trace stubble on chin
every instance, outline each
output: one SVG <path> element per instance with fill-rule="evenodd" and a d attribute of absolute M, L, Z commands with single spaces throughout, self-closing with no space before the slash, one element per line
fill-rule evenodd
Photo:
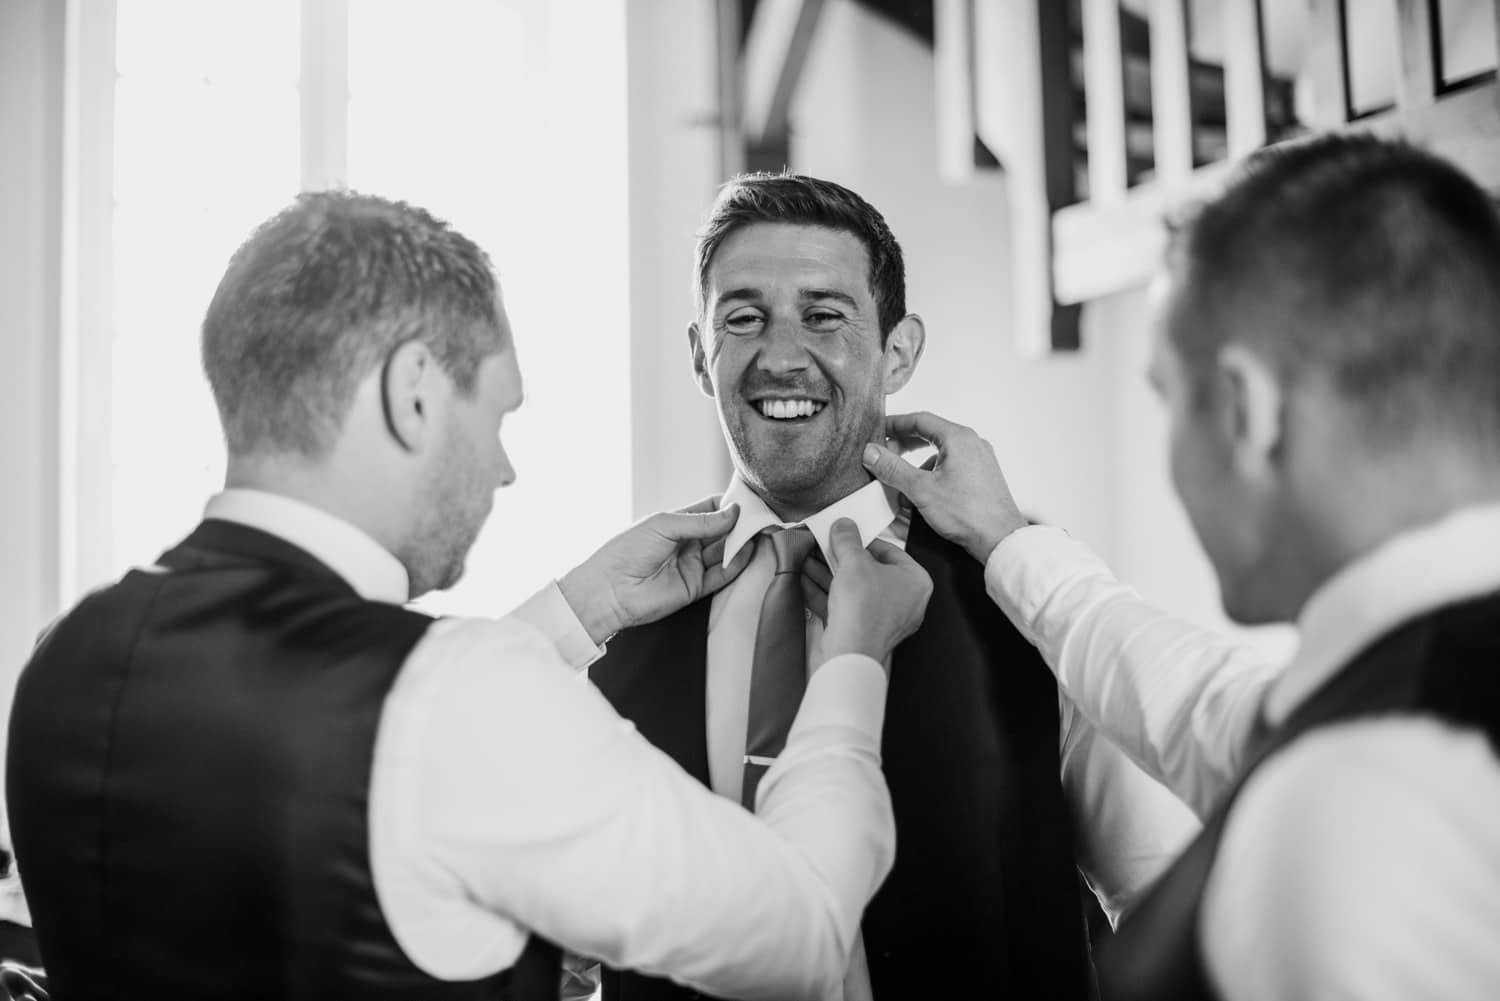
<path fill-rule="evenodd" d="M 459 582 L 466 568 L 466 560 L 473 538 L 458 539 L 450 527 L 445 528 L 438 519 L 432 519 L 411 545 L 409 554 L 402 561 L 407 568 L 410 580 L 411 598 L 428 592 L 446 590 Z"/>
<path fill-rule="evenodd" d="M 857 452 L 850 455 L 843 454 L 846 450 L 835 445 L 816 455 L 804 456 L 769 449 L 759 452 L 741 449 L 736 451 L 741 478 L 758 494 L 771 503 L 819 510 L 843 498 L 868 483 L 870 478 Z"/>

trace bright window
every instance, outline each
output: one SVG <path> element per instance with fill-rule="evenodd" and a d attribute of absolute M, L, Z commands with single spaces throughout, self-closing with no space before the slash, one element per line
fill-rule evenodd
<path fill-rule="evenodd" d="M 110 462 L 110 577 L 130 564 L 151 560 L 195 524 L 205 498 L 223 484 L 224 454 L 217 416 L 201 367 L 198 339 L 202 315 L 232 252 L 257 223 L 284 205 L 296 190 L 298 175 L 298 9 L 296 0 L 244 0 L 204 3 L 194 0 L 117 0 L 113 186 L 113 315 L 107 428 Z"/>
<path fill-rule="evenodd" d="M 104 351 L 81 354 L 82 384 L 103 387 L 80 399 L 79 437 L 103 436 L 80 451 L 108 466 L 98 491 L 75 499 L 80 522 L 79 587 L 91 586 L 159 553 L 196 524 L 203 500 L 223 483 L 224 449 L 198 354 L 200 320 L 231 253 L 258 222 L 291 200 L 302 177 L 330 176 L 358 190 L 407 200 L 445 218 L 489 251 L 497 267 L 518 346 L 529 399 L 503 430 L 520 482 L 497 497 L 496 510 L 457 588 L 422 602 L 435 611 L 499 614 L 623 527 L 630 511 L 628 271 L 626 259 L 625 0 L 423 0 L 115 0 L 115 4 L 80 4 L 86 18 L 114 15 L 113 140 L 110 217 L 93 228 L 113 234 L 106 281 L 84 274 L 81 286 L 112 289 Z M 310 115 L 333 116 L 348 142 L 344 149 L 305 148 L 303 129 Z"/>

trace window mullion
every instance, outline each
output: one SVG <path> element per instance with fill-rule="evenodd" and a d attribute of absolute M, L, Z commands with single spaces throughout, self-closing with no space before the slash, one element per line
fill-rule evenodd
<path fill-rule="evenodd" d="M 69 0 L 66 13 L 64 101 L 59 386 L 59 503 L 58 578 L 60 607 L 69 607 L 84 590 L 108 578 L 110 571 L 113 483 L 110 424 L 113 347 L 113 286 L 114 138 L 116 59 L 116 0 Z"/>

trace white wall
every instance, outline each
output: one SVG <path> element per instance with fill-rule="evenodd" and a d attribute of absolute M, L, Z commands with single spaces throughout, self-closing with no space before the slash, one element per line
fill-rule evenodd
<path fill-rule="evenodd" d="M 693 317 L 693 258 L 695 235 L 720 183 L 714 4 L 696 0 L 631 0 L 628 9 L 627 63 L 629 123 L 631 392 L 633 508 L 637 517 L 662 509 L 681 506 L 723 489 L 730 473 L 712 401 L 701 394 L 692 375 L 686 330 Z"/>

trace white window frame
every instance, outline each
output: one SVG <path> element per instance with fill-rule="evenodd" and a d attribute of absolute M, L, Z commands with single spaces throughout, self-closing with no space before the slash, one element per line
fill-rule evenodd
<path fill-rule="evenodd" d="M 62 222 L 62 266 L 57 407 L 60 448 L 58 467 L 58 607 L 70 607 L 86 589 L 107 580 L 112 572 L 110 394 L 113 358 L 113 152 L 114 148 L 117 0 L 67 0 L 65 39 Z M 347 180 L 348 62 L 348 0 L 300 0 L 300 177 L 302 190 L 344 187 Z"/>

